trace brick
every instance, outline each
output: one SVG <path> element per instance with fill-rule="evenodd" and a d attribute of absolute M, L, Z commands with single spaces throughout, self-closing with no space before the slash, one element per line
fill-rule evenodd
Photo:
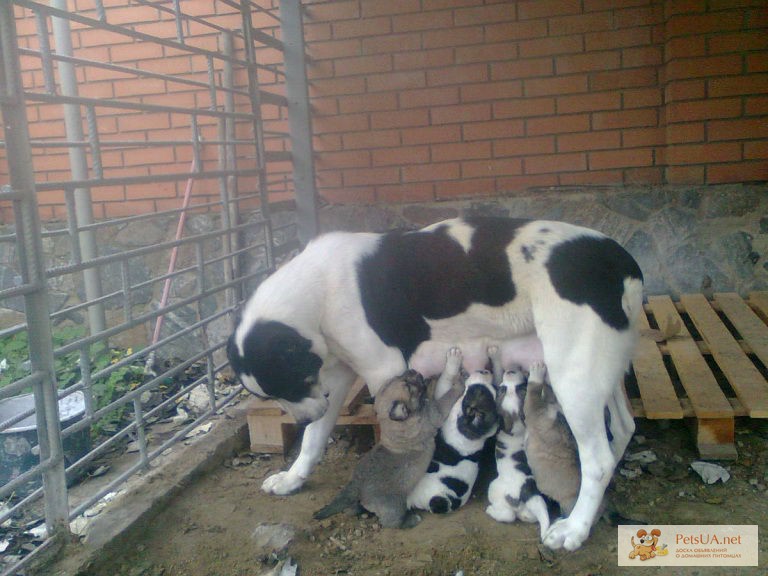
<path fill-rule="evenodd" d="M 762 4 L 760 8 L 754 8 L 747 11 L 747 28 L 764 28 L 768 27 L 768 8 L 765 8 Z"/>
<path fill-rule="evenodd" d="M 672 38 L 665 42 L 664 47 L 664 61 L 679 60 L 695 57 L 702 57 L 706 55 L 706 36 L 682 36 L 684 37 Z"/>
<path fill-rule="evenodd" d="M 392 60 L 390 55 L 381 54 L 379 55 L 359 56 L 351 58 L 336 59 L 333 63 L 333 68 L 336 76 L 360 75 L 365 74 L 388 72 L 392 70 Z"/>
<path fill-rule="evenodd" d="M 696 165 L 687 165 L 685 166 L 669 166 L 665 168 L 665 179 L 670 184 L 703 184 L 705 180 L 705 167 Z"/>
<path fill-rule="evenodd" d="M 579 14 L 581 11 L 581 4 L 579 0 L 531 0 L 518 3 L 518 19 L 525 20 L 555 16 L 574 14 Z"/>
<path fill-rule="evenodd" d="M 346 132 L 341 135 L 344 148 L 350 150 L 372 148 L 380 148 L 394 146 L 401 145 L 400 132 L 397 130 L 366 131 L 360 132 Z"/>
<path fill-rule="evenodd" d="M 707 166 L 706 177 L 706 182 L 712 184 L 734 182 L 739 182 L 764 181 L 768 180 L 768 164 L 764 161 L 751 161 L 731 164 L 726 164 Z"/>
<path fill-rule="evenodd" d="M 503 79 L 516 79 L 530 77 L 552 76 L 554 72 L 554 66 L 552 58 L 534 58 L 530 59 L 509 60 L 509 61 L 491 64 L 491 76 L 494 80 Z"/>
<path fill-rule="evenodd" d="M 717 78 L 708 80 L 708 93 L 709 97 L 717 97 L 747 94 L 763 94 L 768 93 L 768 74 L 754 74 L 748 76 L 724 78 Z"/>
<path fill-rule="evenodd" d="M 591 186 L 602 185 L 619 184 L 623 183 L 623 174 L 621 170 L 603 170 L 605 171 L 590 170 L 590 171 L 570 173 L 563 173 L 558 175 L 558 184 L 561 186 Z"/>
<path fill-rule="evenodd" d="M 335 40 L 312 42 L 308 44 L 307 52 L 311 56 L 313 60 L 322 60 L 356 56 L 361 53 L 361 44 L 359 39 L 351 39 L 347 40 Z"/>
<path fill-rule="evenodd" d="M 119 132 L 126 132 L 144 130 L 157 130 L 171 127 L 168 113 L 140 113 L 138 114 L 130 114 L 122 115 L 117 118 Z"/>
<path fill-rule="evenodd" d="M 557 136 L 557 152 L 575 152 L 619 148 L 621 144 L 621 131 L 605 131 L 603 132 L 585 132 L 569 134 L 561 134 Z"/>
<path fill-rule="evenodd" d="M 626 129 L 621 131 L 622 148 L 635 148 L 647 146 L 662 146 L 666 145 L 666 133 L 664 129 L 660 128 L 637 128 L 633 129 Z"/>
<path fill-rule="evenodd" d="M 517 80 L 497 82 L 488 82 L 477 84 L 460 86 L 460 97 L 462 102 L 474 102 L 488 100 L 502 100 L 522 97 L 522 82 Z"/>
<path fill-rule="evenodd" d="M 426 108 L 418 108 L 414 109 L 376 112 L 370 113 L 370 123 L 373 130 L 392 128 L 425 126 L 429 124 L 429 110 Z"/>
<path fill-rule="evenodd" d="M 481 45 L 473 46 L 459 47 L 455 48 L 455 60 L 457 64 L 481 62 L 485 62 L 506 61 L 518 58 L 518 46 L 516 42 L 501 42 L 499 43 L 486 43 Z"/>
<path fill-rule="evenodd" d="M 735 52 L 742 52 L 750 50 L 764 50 L 768 49 L 768 34 L 763 30 L 755 30 L 714 36 L 707 39 L 708 52 L 711 54 L 717 54 Z"/>
<path fill-rule="evenodd" d="M 612 12 L 598 12 L 600 13 L 582 14 L 550 18 L 549 21 L 549 34 L 553 36 L 580 34 L 602 30 L 608 30 L 613 27 L 614 15 Z"/>
<path fill-rule="evenodd" d="M 523 138 L 516 138 L 496 139 L 493 143 L 493 151 L 494 157 L 499 157 L 522 156 L 538 154 L 547 154 L 555 152 L 555 136 L 545 136 L 531 137 L 530 136 Z"/>
<path fill-rule="evenodd" d="M 660 167 L 648 167 L 628 168 L 623 170 L 624 176 L 624 182 L 627 184 L 635 184 L 654 185 L 664 183 L 664 168 Z"/>
<path fill-rule="evenodd" d="M 754 96 L 746 99 L 745 104 L 745 113 L 747 116 L 764 115 L 768 115 L 768 96 Z"/>
<path fill-rule="evenodd" d="M 614 90 L 623 88 L 627 88 L 657 85 L 657 67 L 647 67 L 645 68 L 637 68 L 626 70 L 619 70 L 603 72 L 597 72 L 590 74 L 589 85 L 591 91 Z"/>
<path fill-rule="evenodd" d="M 453 26 L 453 22 L 452 13 L 449 11 L 433 12 L 425 12 L 418 14 L 397 15 L 393 17 L 393 26 L 395 32 L 404 32 L 419 31 L 435 29 L 445 29 Z"/>
<path fill-rule="evenodd" d="M 558 184 L 558 179 L 556 174 L 539 174 L 535 175 L 511 176 L 498 179 L 497 185 L 502 192 L 509 194 L 509 193 L 522 192 L 534 188 L 554 186 Z"/>
<path fill-rule="evenodd" d="M 481 122 L 469 123 L 463 126 L 463 141 L 488 140 L 496 140 L 502 138 L 507 138 L 517 136 L 522 136 L 524 133 L 524 122 L 521 120 L 496 120 L 489 122 Z"/>
<path fill-rule="evenodd" d="M 422 42 L 420 33 L 407 33 L 403 34 L 391 34 L 383 36 L 366 37 L 362 39 L 361 49 L 363 54 L 373 54 L 399 52 L 422 49 Z"/>
<path fill-rule="evenodd" d="M 367 130 L 369 127 L 368 114 L 348 114 L 331 117 L 324 117 L 316 118 L 313 123 L 313 130 L 315 134 L 334 133 Z"/>
<path fill-rule="evenodd" d="M 723 118 L 736 117 L 741 115 L 741 101 L 737 98 L 728 98 L 724 99 L 710 99 L 699 101 L 695 101 L 673 102 L 666 105 L 666 119 L 668 123 L 682 122 L 686 122 L 716 118 Z"/>
<path fill-rule="evenodd" d="M 341 39 L 359 37 L 363 37 L 368 38 L 372 36 L 386 35 L 392 32 L 391 25 L 391 19 L 384 17 L 378 17 L 376 18 L 371 18 L 341 21 L 334 21 L 332 25 L 333 35 L 333 39 Z"/>
<path fill-rule="evenodd" d="M 665 3 L 665 12 L 668 17 L 673 15 L 691 13 L 701 13 L 705 12 L 707 7 L 706 0 L 670 0 Z"/>
<path fill-rule="evenodd" d="M 445 126 L 431 126 L 424 128 L 410 128 L 402 130 L 402 143 L 405 145 L 411 145 L 450 142 L 457 142 L 461 140 L 461 127 L 457 125 L 447 125 Z"/>
<path fill-rule="evenodd" d="M 692 164 L 704 164 L 733 161 L 741 159 L 741 144 L 736 142 L 727 142 L 723 143 L 712 143 L 668 146 L 666 152 L 666 160 L 669 165 Z"/>
<path fill-rule="evenodd" d="M 408 90 L 416 88 L 421 88 L 426 86 L 426 79 L 424 71 L 401 71 L 389 73 L 368 75 L 366 78 L 366 84 L 369 92 L 387 91 Z"/>
<path fill-rule="evenodd" d="M 573 36 L 554 38 L 539 38 L 520 41 L 519 46 L 520 57 L 526 58 L 562 54 L 570 54 L 583 51 L 584 42 L 582 34 Z"/>
<path fill-rule="evenodd" d="M 449 87 L 429 88 L 401 91 L 398 95 L 398 100 L 401 108 L 425 107 L 423 106 L 432 107 L 459 104 L 460 100 L 459 92 L 459 88 L 455 86 Z"/>
<path fill-rule="evenodd" d="M 367 167 L 371 166 L 371 155 L 369 151 L 358 151 L 325 152 L 317 156 L 317 166 L 319 170 L 346 168 L 359 167 Z"/>
<path fill-rule="evenodd" d="M 497 5 L 458 9 L 454 11 L 454 18 L 456 26 L 463 26 L 479 24 L 495 23 L 510 20 L 516 20 L 516 15 L 515 6 L 505 2 Z"/>
<path fill-rule="evenodd" d="M 649 166 L 653 164 L 653 150 L 649 148 L 618 150 L 600 151 L 596 151 L 588 153 L 589 166 L 589 170 L 597 170 L 645 166 Z"/>
<path fill-rule="evenodd" d="M 705 80 L 687 80 L 670 82 L 665 86 L 665 100 L 668 102 L 674 102 L 684 100 L 700 100 L 705 98 L 706 94 L 706 89 Z"/>
<path fill-rule="evenodd" d="M 698 142 L 703 142 L 705 139 L 705 126 L 702 121 L 697 123 L 689 123 L 669 125 L 666 128 L 666 140 L 668 145 L 672 144 Z"/>
<path fill-rule="evenodd" d="M 426 50 L 393 54 L 394 70 L 412 70 L 425 69 L 448 66 L 454 64 L 453 51 L 449 48 Z"/>
<path fill-rule="evenodd" d="M 432 124 L 444 124 L 479 121 L 487 121 L 491 119 L 491 105 L 487 103 L 481 103 L 477 104 L 469 104 L 457 106 L 452 106 L 436 107 L 431 110 Z"/>
<path fill-rule="evenodd" d="M 167 85 L 164 80 L 148 78 L 142 79 L 126 79 L 114 81 L 114 92 L 116 97 L 130 97 L 149 94 L 165 94 Z"/>
<path fill-rule="evenodd" d="M 475 142 L 469 142 L 442 144 L 436 144 L 431 147 L 432 160 L 438 162 L 442 162 L 483 158 L 490 158 L 491 154 L 491 143 L 487 141 L 477 141 Z"/>
<path fill-rule="evenodd" d="M 372 151 L 372 162 L 373 166 L 398 166 L 417 163 L 418 164 L 428 163 L 430 160 L 430 149 L 426 146 L 406 146 L 408 147 L 385 148 Z"/>
<path fill-rule="evenodd" d="M 557 97 L 557 110 L 558 114 L 564 114 L 589 111 L 618 109 L 621 108 L 621 94 L 618 92 L 594 92 L 596 93 L 581 94 Z"/>
<path fill-rule="evenodd" d="M 708 77 L 741 73 L 742 69 L 742 59 L 741 55 L 730 55 L 712 56 L 700 58 L 690 58 L 683 60 L 677 60 L 666 63 L 665 76 L 668 81 L 682 79 L 687 79 L 701 77 Z"/>
<path fill-rule="evenodd" d="M 462 28 L 460 33 L 456 28 L 452 28 L 444 30 L 435 30 L 423 32 L 422 37 L 423 47 L 427 49 L 450 46 L 462 46 L 482 43 L 484 39 L 484 34 L 483 27 L 466 27 Z"/>
<path fill-rule="evenodd" d="M 768 159 L 768 141 L 762 140 L 763 141 L 744 142 L 744 157 L 746 160 L 755 159 Z"/>
<path fill-rule="evenodd" d="M 536 174 L 587 170 L 586 154 L 580 153 L 573 154 L 555 154 L 525 157 L 524 162 L 525 174 Z"/>
<path fill-rule="evenodd" d="M 581 132 L 589 130 L 589 114 L 575 114 L 573 115 L 559 115 L 542 118 L 531 118 L 526 121 L 526 130 L 528 135 L 555 134 L 574 132 Z"/>
<path fill-rule="evenodd" d="M 492 159 L 461 162 L 461 172 L 462 178 L 476 178 L 494 176 L 522 175 L 522 158 L 504 158 L 502 159 Z"/>
<path fill-rule="evenodd" d="M 330 100 L 339 108 L 334 113 L 331 108 L 330 114 L 347 114 L 360 112 L 384 110 L 391 110 L 397 108 L 398 99 L 396 93 L 380 93 L 374 94 L 340 96 L 336 99 Z M 318 99 L 313 99 L 312 104 L 313 112 L 317 114 Z"/>
<path fill-rule="evenodd" d="M 449 180 L 460 178 L 460 168 L 459 164 L 454 162 L 446 163 L 438 163 L 432 162 L 426 165 L 408 166 L 402 167 L 402 176 L 403 182 L 411 182 Z"/>
<path fill-rule="evenodd" d="M 326 188 L 322 190 L 322 196 L 324 200 L 332 204 L 369 204 L 374 202 L 375 198 L 375 188 L 372 186 L 365 186 L 355 187 L 345 186 L 340 188 Z"/>
<path fill-rule="evenodd" d="M 309 22 L 304 25 L 304 34 L 305 42 L 324 41 L 332 39 L 332 32 L 331 23 L 309 23 Z"/>
<path fill-rule="evenodd" d="M 555 99 L 550 96 L 545 98 L 528 98 L 502 101 L 493 103 L 493 114 L 495 118 L 512 118 L 550 115 L 555 113 Z"/>
<path fill-rule="evenodd" d="M 344 1 L 340 2 L 334 2 L 326 4 L 311 4 L 305 7 L 306 18 L 307 22 L 335 21 L 359 18 L 360 14 L 359 3 L 354 1 Z"/>
<path fill-rule="evenodd" d="M 364 185 L 387 184 L 399 182 L 400 178 L 400 169 L 397 167 L 377 167 L 375 168 L 363 168 L 347 169 L 343 171 L 343 181 L 345 186 L 359 186 Z"/>
<path fill-rule="evenodd" d="M 623 92 L 623 108 L 636 108 L 657 106 L 661 106 L 663 101 L 662 96 L 662 92 L 660 88 L 655 87 L 651 88 L 628 89 Z"/>
<path fill-rule="evenodd" d="M 473 197 L 494 195 L 498 193 L 495 178 L 474 178 L 450 182 L 448 181 L 439 183 L 435 188 L 437 200 L 464 197 Z"/>
<path fill-rule="evenodd" d="M 379 16 L 386 15 L 396 15 L 410 12 L 411 13 L 420 11 L 421 7 L 419 0 L 391 0 L 387 2 L 382 2 L 379 0 L 363 0 L 362 4 L 362 13 L 363 17 Z"/>
<path fill-rule="evenodd" d="M 764 138 L 768 137 L 768 122 L 763 118 L 752 118 L 748 119 L 724 120 L 707 122 L 707 130 L 708 140 L 712 141 L 731 140 L 738 140 L 756 138 Z"/>
<path fill-rule="evenodd" d="M 555 67 L 558 75 L 599 70 L 608 70 L 620 67 L 620 54 L 616 51 L 605 51 L 603 52 L 591 52 L 589 53 L 559 56 L 555 58 Z"/>
<path fill-rule="evenodd" d="M 311 83 L 309 87 L 310 97 L 321 96 L 345 95 L 365 93 L 365 78 L 361 77 L 347 77 L 342 79 L 335 78 L 331 79 L 316 80 Z"/>
<path fill-rule="evenodd" d="M 615 11 L 613 20 L 614 28 L 621 29 L 626 29 L 635 27 L 639 25 L 643 25 L 664 24 L 664 15 L 662 6 L 658 4 L 646 6 L 623 9 Z"/>
<path fill-rule="evenodd" d="M 729 11 L 712 13 L 685 15 L 674 15 L 669 18 L 666 23 L 666 33 L 669 38 L 694 34 L 720 33 L 731 30 L 737 30 L 741 29 L 743 18 L 741 11 Z"/>
<path fill-rule="evenodd" d="M 746 54 L 746 70 L 748 73 L 763 72 L 768 72 L 768 53 L 762 52 L 763 53 Z"/>
<path fill-rule="evenodd" d="M 547 23 L 543 20 L 538 21 L 518 22 L 512 22 L 500 24 L 491 24 L 485 26 L 485 37 L 484 41 L 489 43 L 498 42 L 507 42 L 511 40 L 522 40 L 527 39 L 542 38 L 547 36 Z"/>
<path fill-rule="evenodd" d="M 415 183 L 376 186 L 376 202 L 395 203 L 393 204 L 408 202 L 428 202 L 435 201 L 434 184 L 427 182 L 422 183 Z"/>
<path fill-rule="evenodd" d="M 318 165 L 317 172 L 317 184 L 321 189 L 334 188 L 338 188 L 342 186 L 342 178 L 340 170 L 332 170 L 332 171 L 321 169 Z"/>
<path fill-rule="evenodd" d="M 488 80 L 488 69 L 486 64 L 471 64 L 469 65 L 454 66 L 435 70 L 427 70 L 427 85 L 432 86 L 439 86 L 470 83 L 475 82 L 482 82 Z"/>
<path fill-rule="evenodd" d="M 637 27 L 628 29 L 593 32 L 587 32 L 584 37 L 585 43 L 585 47 L 587 51 L 600 50 L 604 50 L 637 46 L 645 46 L 651 44 L 651 33 L 649 27 Z"/>
<path fill-rule="evenodd" d="M 608 10 L 614 10 L 619 8 L 623 8 L 639 6 L 643 6 L 649 4 L 651 0 L 584 0 L 584 11 L 588 12 Z"/>
<path fill-rule="evenodd" d="M 592 114 L 592 130 L 601 130 L 633 127 L 656 126 L 658 123 L 657 113 L 655 109 L 639 109 L 633 110 L 610 112 L 596 112 Z"/>
<path fill-rule="evenodd" d="M 621 51 L 621 66 L 624 68 L 629 68 L 649 66 L 658 66 L 662 64 L 663 60 L 663 51 L 661 47 L 655 46 L 642 46 L 644 47 L 628 48 Z"/>
<path fill-rule="evenodd" d="M 523 84 L 524 90 L 524 94 L 529 97 L 586 92 L 588 88 L 587 76 L 579 75 L 549 78 L 533 78 L 525 79 Z"/>

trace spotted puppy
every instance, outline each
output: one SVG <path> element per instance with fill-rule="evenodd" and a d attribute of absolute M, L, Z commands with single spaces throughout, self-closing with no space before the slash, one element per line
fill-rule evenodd
<path fill-rule="evenodd" d="M 499 522 L 513 522 L 518 519 L 527 522 L 539 522 L 542 540 L 551 523 L 547 503 L 539 491 L 528 463 L 524 447 L 526 430 L 523 418 L 523 399 L 525 395 L 526 379 L 522 369 L 518 367 L 505 372 L 497 393 L 497 408 L 501 422 L 496 438 L 496 456 L 497 476 L 491 483 L 488 490 L 489 504 L 486 509 L 486 513 Z"/>
<path fill-rule="evenodd" d="M 494 397 L 493 376 L 488 370 L 479 370 L 470 374 L 465 383 L 466 387 L 463 397 L 456 402 L 436 437 L 436 449 L 426 474 L 420 481 L 408 499 L 409 506 L 437 513 L 445 513 L 456 510 L 468 501 L 478 475 L 480 456 L 487 439 L 495 435 L 498 421 Z M 437 388 L 435 396 L 440 397 L 444 391 Z"/>

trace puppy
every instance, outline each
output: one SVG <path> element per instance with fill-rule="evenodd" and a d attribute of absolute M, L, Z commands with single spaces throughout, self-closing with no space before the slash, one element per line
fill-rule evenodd
<path fill-rule="evenodd" d="M 435 434 L 464 390 L 460 377 L 461 353 L 455 348 L 449 351 L 445 369 L 438 383 L 438 387 L 450 381 L 450 389 L 436 401 L 428 397 L 426 383 L 420 374 L 412 370 L 386 384 L 375 398 L 374 407 L 380 426 L 380 442 L 361 458 L 350 481 L 331 503 L 315 513 L 314 518 L 323 519 L 342 511 L 362 507 L 378 516 L 382 526 L 386 528 L 409 528 L 418 524 L 422 518 L 408 509 L 407 498 L 426 471 L 435 449 Z"/>
<path fill-rule="evenodd" d="M 543 362 L 536 362 L 530 366 L 527 390 L 524 403 L 525 437 L 525 453 L 536 484 L 540 492 L 558 503 L 563 514 L 570 514 L 577 500 L 581 484 L 579 456 L 576 442 L 567 423 L 551 387 L 545 383 L 546 368 Z"/>
<path fill-rule="evenodd" d="M 491 483 L 488 490 L 489 505 L 486 509 L 486 513 L 499 522 L 513 522 L 518 519 L 527 522 L 539 522 L 542 540 L 551 523 L 547 503 L 539 491 L 529 466 L 524 448 L 526 431 L 523 419 L 523 401 L 526 383 L 525 376 L 521 368 L 515 368 L 504 373 L 503 379 L 497 393 L 497 407 L 501 422 L 496 438 L 496 454 L 497 476 Z"/>
<path fill-rule="evenodd" d="M 486 370 L 472 372 L 466 381 L 466 389 L 462 398 L 456 402 L 437 435 L 435 452 L 426 474 L 419 482 L 408 498 L 408 507 L 428 510 L 434 513 L 445 513 L 456 510 L 468 501 L 478 475 L 480 457 L 486 440 L 495 434 L 498 423 L 492 373 Z M 441 390 L 436 390 L 436 397 L 440 394 Z"/>

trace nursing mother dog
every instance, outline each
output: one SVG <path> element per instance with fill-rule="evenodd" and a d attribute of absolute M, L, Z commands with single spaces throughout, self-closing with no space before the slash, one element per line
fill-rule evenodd
<path fill-rule="evenodd" d="M 575 550 L 585 541 L 613 471 L 635 428 L 620 384 L 630 362 L 636 338 L 636 318 L 642 307 L 642 273 L 633 258 L 616 242 L 595 231 L 560 222 L 470 217 L 443 221 L 417 231 L 378 234 L 333 232 L 318 237 L 300 254 L 264 281 L 246 304 L 241 321 L 228 343 L 229 361 L 247 389 L 260 397 L 275 398 L 301 423 L 307 423 L 299 455 L 289 469 L 266 478 L 261 488 L 270 494 L 286 494 L 299 490 L 320 459 L 347 393 L 358 374 L 365 380 L 373 396 L 389 380 L 412 367 L 428 378 L 443 369 L 447 350 L 454 345 L 462 349 L 466 371 L 485 368 L 488 346 L 499 346 L 505 368 L 541 361 L 546 363 L 554 392 L 578 444 L 582 479 L 578 498 L 570 515 L 552 524 L 543 540 L 549 548 Z M 604 424 L 604 409 L 609 409 L 613 439 L 609 442 Z"/>

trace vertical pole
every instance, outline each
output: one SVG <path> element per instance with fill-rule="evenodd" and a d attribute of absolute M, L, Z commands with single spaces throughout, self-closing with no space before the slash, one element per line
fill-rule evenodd
<path fill-rule="evenodd" d="M 280 17 L 283 43 L 286 80 L 286 93 L 288 104 L 290 138 L 292 151 L 293 177 L 297 206 L 299 235 L 301 243 L 305 244 L 318 233 L 317 198 L 308 87 L 305 63 L 305 50 L 300 0 L 280 0 Z"/>
<path fill-rule="evenodd" d="M 45 518 L 48 534 L 62 536 L 68 533 L 68 499 L 58 406 L 48 294 L 45 276 L 44 258 L 27 120 L 17 48 L 17 37 L 12 3 L 0 1 L 0 84 L 3 93 L 0 99 L 11 187 L 21 194 L 21 199 L 15 202 L 16 225 L 23 282 L 33 287 L 33 291 L 25 295 L 25 309 L 28 328 L 31 371 L 43 373 L 41 381 L 34 386 L 34 391 L 38 436 L 41 462 L 50 461 L 52 465 L 43 472 Z"/>
<path fill-rule="evenodd" d="M 66 135 L 69 141 L 80 142 L 84 140 L 80 107 L 76 104 L 63 104 Z M 72 57 L 72 46 L 69 22 L 66 18 L 52 17 L 52 25 L 57 54 Z M 92 224 L 94 220 L 92 208 L 90 188 L 79 188 L 74 191 L 76 221 L 79 226 Z M 60 60 L 57 64 L 62 95 L 77 97 L 78 93 L 75 65 Z M 88 166 L 86 151 L 78 146 L 71 146 L 69 152 L 72 180 L 88 180 Z M 102 294 L 101 280 L 98 269 L 88 268 L 83 273 L 85 292 L 87 301 L 97 300 Z M 103 304 L 97 303 L 88 307 L 88 317 L 91 334 L 98 334 L 106 329 L 106 319 Z M 95 234 L 92 230 L 78 232 L 83 261 L 87 261 L 97 256 L 97 246 Z M 51 6 L 60 10 L 69 11 L 67 0 L 51 0 Z"/>

